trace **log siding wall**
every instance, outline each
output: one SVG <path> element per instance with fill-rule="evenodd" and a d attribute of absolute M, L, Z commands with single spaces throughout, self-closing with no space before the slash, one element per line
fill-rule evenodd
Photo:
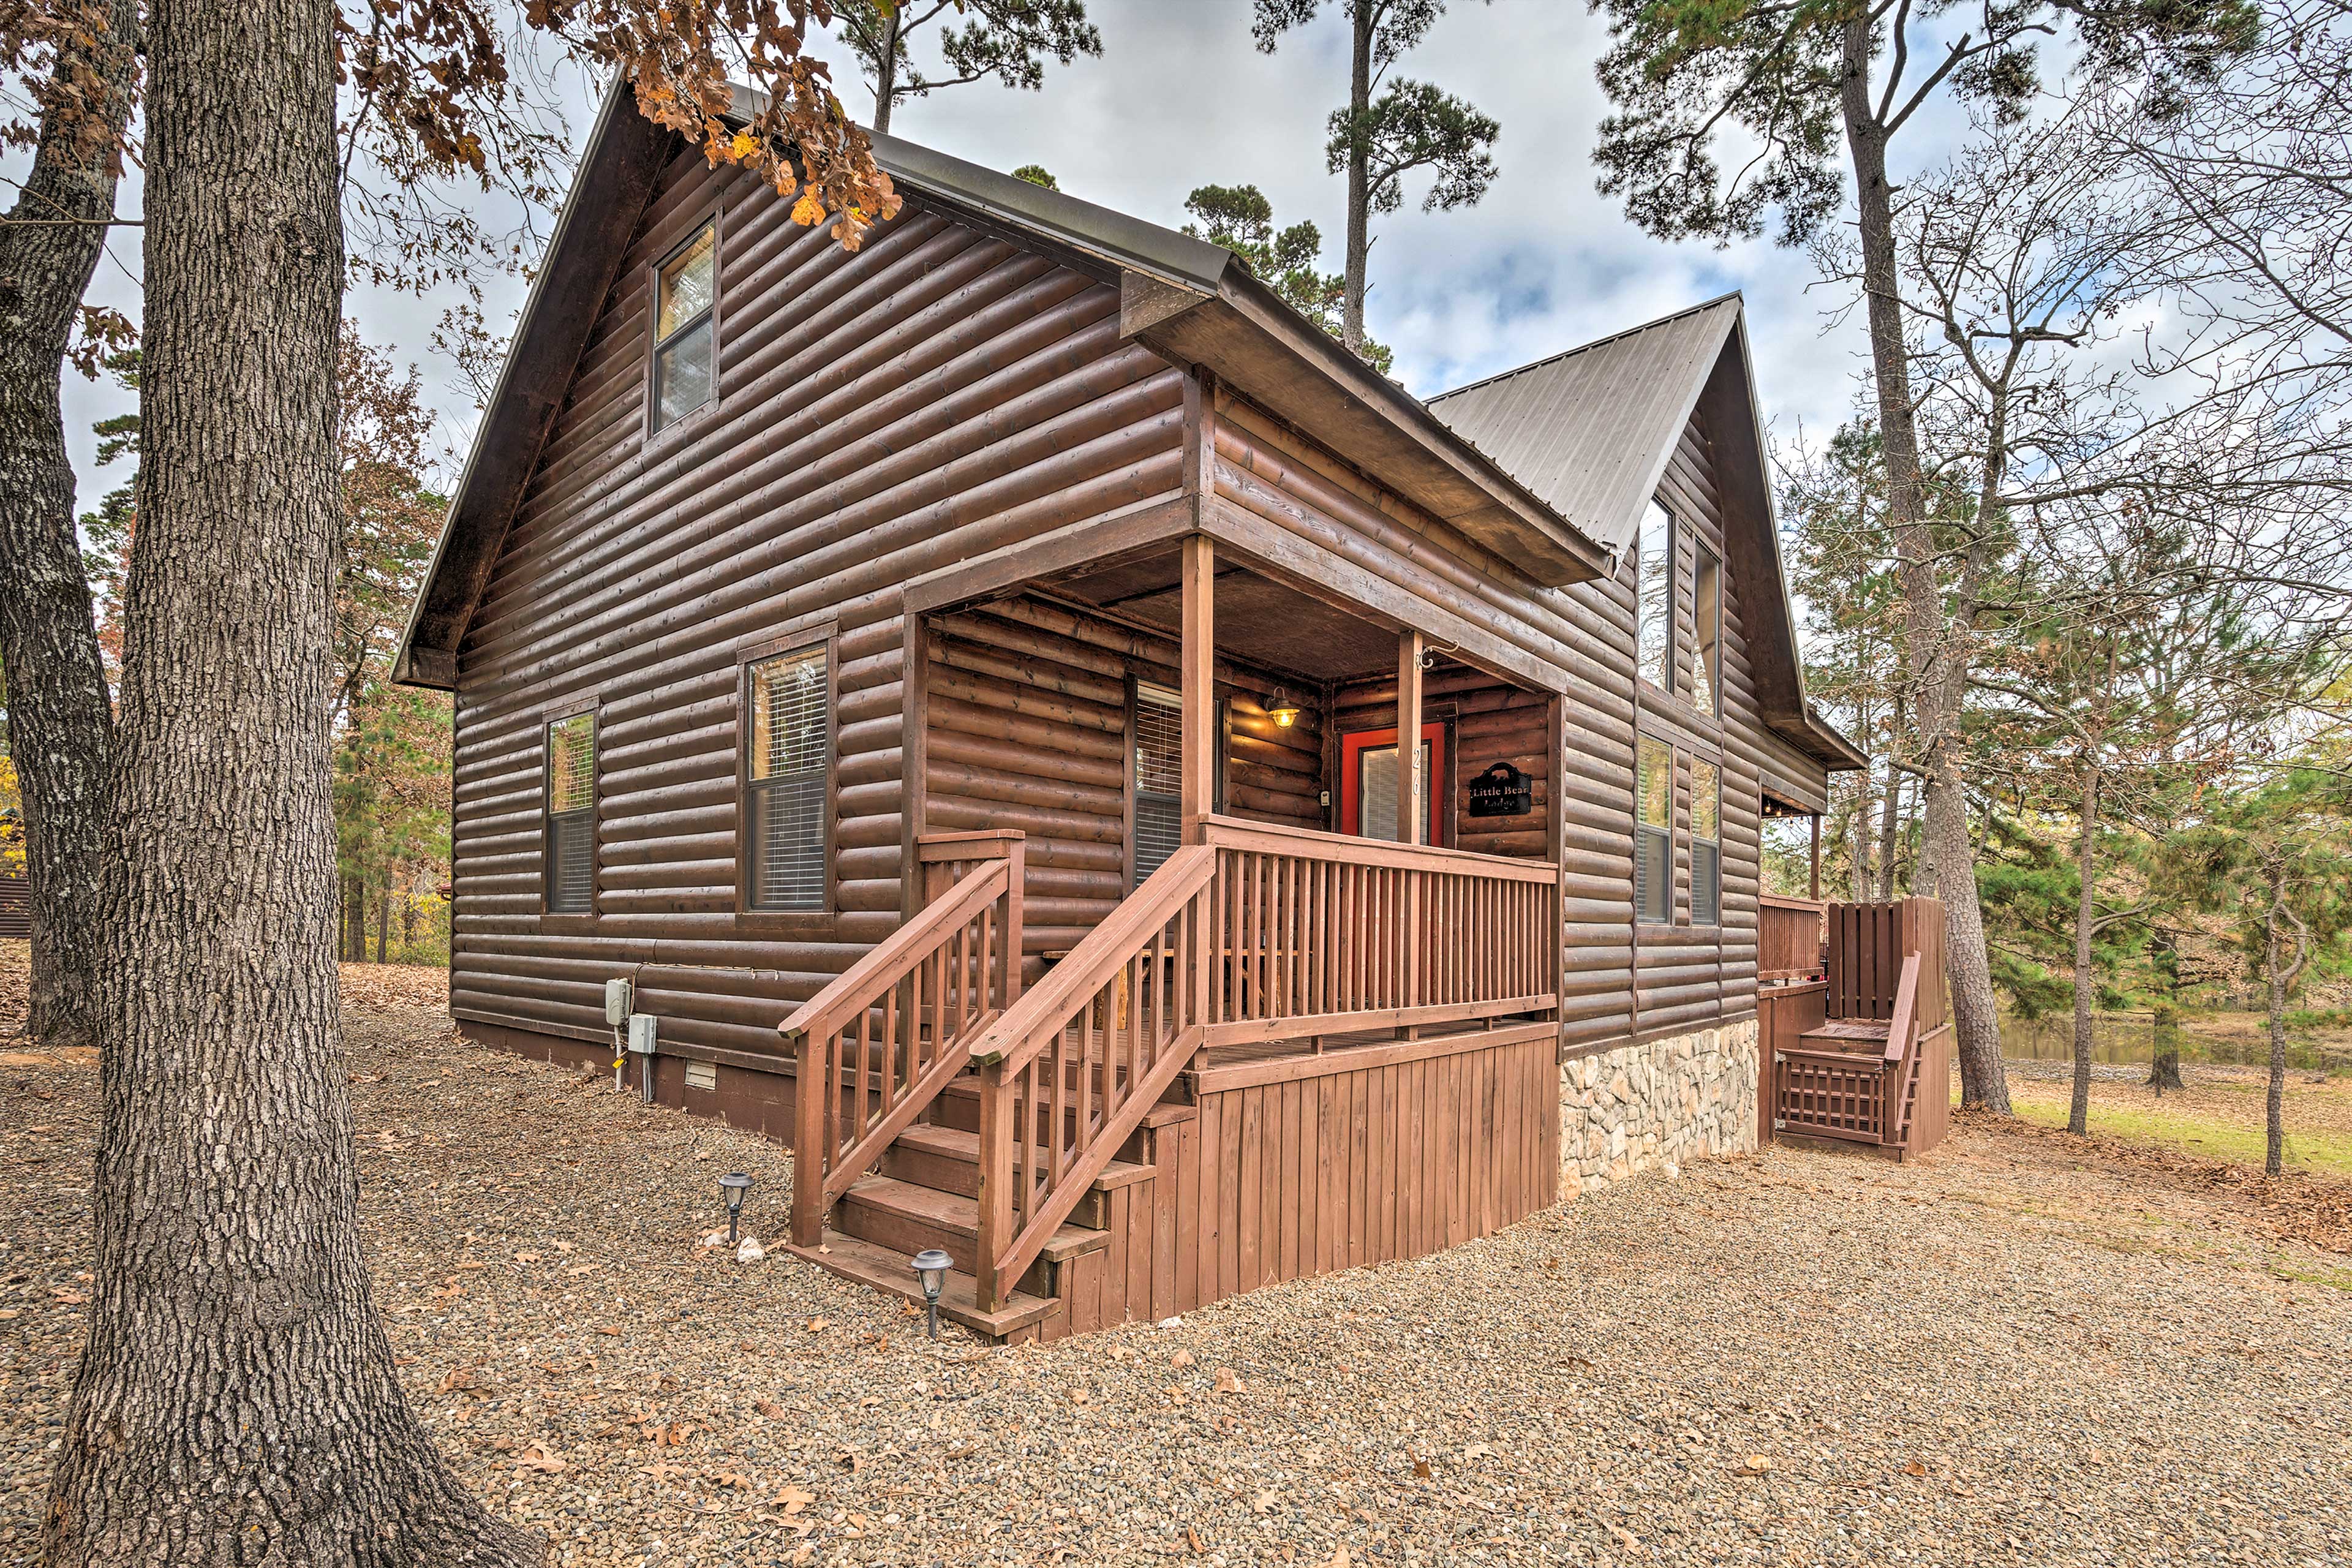
<path fill-rule="evenodd" d="M 632 973 L 669 1039 L 772 1052 L 782 1005 L 807 997 L 899 920 L 905 817 L 902 584 L 923 571 L 1062 527 L 1176 497 L 1181 488 L 1182 376 L 1145 348 L 1119 340 L 1115 289 L 914 206 L 856 254 L 798 225 L 765 188 L 686 153 L 664 171 L 592 335 L 459 650 L 453 829 L 456 858 L 452 1011 L 462 1019 L 603 1040 L 602 981 Z M 737 654 L 821 622 L 837 627 L 835 910 L 788 933 L 736 910 Z M 541 915 L 538 727 L 552 706 L 600 703 L 599 902 L 586 928 L 552 930 Z M 649 440 L 645 437 L 650 263 L 714 211 L 719 216 L 719 396 Z"/>
<path fill-rule="evenodd" d="M 1028 830 L 1030 957 L 1073 944 L 1125 890 L 1131 680 L 1175 681 L 1173 648 L 1034 597 L 930 618 L 910 637 L 902 590 L 921 574 L 1053 531 L 1174 500 L 1182 496 L 1185 374 L 1120 334 L 1113 286 L 915 204 L 855 255 L 790 222 L 772 192 L 686 153 L 662 173 L 590 339 L 457 654 L 452 1012 L 478 1023 L 603 1042 L 602 980 L 632 973 L 671 1040 L 772 1054 L 776 1019 L 895 927 L 904 908 L 903 848 L 915 830 L 1012 826 Z M 1475 628 L 1548 676 L 1557 698 L 1466 668 L 1433 670 L 1428 701 L 1452 705 L 1454 843 L 1490 852 L 1557 855 L 1562 877 L 1562 1049 L 1670 1035 L 1753 1012 L 1759 784 L 1811 802 L 1823 793 L 1822 769 L 1762 728 L 1740 613 L 1748 584 L 1726 567 L 1719 724 L 1688 710 L 1692 546 L 1702 539 L 1730 562 L 1705 421 L 1693 416 L 1660 491 L 1677 521 L 1677 691 L 1642 693 L 1640 726 L 1676 745 L 1675 912 L 1687 920 L 1689 756 L 1723 762 L 1723 924 L 1635 929 L 1631 900 L 1634 683 L 1631 563 L 1612 580 L 1556 590 L 1366 479 L 1264 411 L 1220 392 L 1203 506 L 1318 551 Z M 835 913 L 779 927 L 737 910 L 737 661 L 743 648 L 821 627 L 836 638 Z M 1325 689 L 1339 724 L 1278 731 L 1255 705 L 1269 681 L 1228 670 L 1224 788 L 1233 815 L 1326 827 L 1339 728 L 1368 722 L 1382 682 Z M 645 434 L 651 262 L 714 213 L 719 227 L 719 396 L 648 440 Z M 541 915 L 539 728 L 552 711 L 593 701 L 601 711 L 597 914 L 568 924 Z M 1475 770 L 1506 756 L 1537 778 L 1536 812 L 1504 823 L 1468 819 L 1462 791 Z M 927 781 L 908 781 L 908 714 L 918 713 Z M 908 649 L 929 679 L 909 690 Z"/>

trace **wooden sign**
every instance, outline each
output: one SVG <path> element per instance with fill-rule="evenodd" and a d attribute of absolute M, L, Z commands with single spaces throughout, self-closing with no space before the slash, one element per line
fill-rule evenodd
<path fill-rule="evenodd" d="M 1467 785 L 1468 816 L 1476 818 L 1525 815 L 1532 809 L 1532 782 L 1530 776 L 1507 762 L 1497 762 L 1481 772 Z"/>

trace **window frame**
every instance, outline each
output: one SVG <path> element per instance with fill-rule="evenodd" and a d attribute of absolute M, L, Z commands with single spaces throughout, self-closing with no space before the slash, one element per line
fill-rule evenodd
<path fill-rule="evenodd" d="M 1683 749 L 1665 737 L 1637 731 L 1632 793 L 1633 858 L 1629 879 L 1629 898 L 1637 927 L 1656 931 L 1673 930 L 1675 913 L 1674 873 L 1677 780 Z M 1665 824 L 1660 827 L 1643 819 L 1642 749 L 1645 743 L 1664 749 L 1666 783 Z M 1665 844 L 1664 885 L 1665 908 L 1662 917 L 1653 918 L 1642 903 L 1641 868 L 1644 835 L 1660 836 Z"/>
<path fill-rule="evenodd" d="M 1140 711 L 1145 700 L 1140 689 L 1147 685 L 1163 692 L 1179 689 L 1129 672 L 1126 679 L 1126 721 L 1124 735 L 1125 774 L 1123 784 L 1122 877 L 1129 894 L 1140 886 L 1143 879 L 1139 876 L 1139 797 L 1148 793 L 1158 798 L 1178 798 L 1181 816 L 1181 796 L 1170 797 L 1163 792 L 1143 792 L 1139 786 L 1137 752 L 1139 738 Z M 1223 812 L 1227 795 L 1226 770 L 1231 752 L 1231 710 L 1229 699 L 1221 692 L 1213 700 L 1218 752 L 1210 813 Z M 1181 735 L 1181 691 L 1178 708 Z"/>
<path fill-rule="evenodd" d="M 840 779 L 839 634 L 837 622 L 828 617 L 740 648 L 736 655 L 735 920 L 740 931 L 784 935 L 828 932 L 839 915 L 838 832 Z M 824 654 L 825 706 L 829 717 L 825 747 L 822 904 L 818 909 L 788 910 L 759 908 L 754 902 L 751 835 L 752 671 L 759 664 L 822 648 Z"/>
<path fill-rule="evenodd" d="M 1677 568 L 1682 526 L 1677 513 L 1655 492 L 1645 501 L 1644 513 L 1635 536 L 1634 619 L 1632 653 L 1637 679 L 1650 689 L 1675 700 L 1682 700 L 1678 679 L 1680 577 Z M 1664 520 L 1664 642 L 1658 668 L 1645 668 L 1643 651 L 1644 580 L 1649 569 L 1648 553 L 1643 545 L 1649 509 L 1654 507 Z"/>
<path fill-rule="evenodd" d="M 1719 722 L 1722 714 L 1723 557 L 1704 540 L 1695 540 L 1692 581 L 1693 639 L 1693 672 L 1692 710 L 1704 720 Z M 1702 616 L 1702 585 L 1706 583 L 1706 567 L 1713 567 L 1712 594 L 1705 596 L 1708 616 Z M 1698 682 L 1704 671 L 1708 700 L 1704 706 L 1697 701 Z"/>
<path fill-rule="evenodd" d="M 648 443 L 668 438 L 699 422 L 698 417 L 719 403 L 720 361 L 723 335 L 723 211 L 715 203 L 701 212 L 681 238 L 646 264 L 646 354 L 644 390 L 643 438 Z M 706 320 L 710 323 L 710 388 L 705 400 L 665 423 L 659 422 L 660 361 L 663 346 Z M 712 275 L 710 305 L 665 336 L 660 331 L 660 295 L 663 270 L 694 246 L 707 228 L 711 237 Z"/>
<path fill-rule="evenodd" d="M 541 859 L 539 881 L 539 912 L 542 931 L 579 932 L 593 931 L 601 901 L 601 855 L 603 728 L 601 696 L 546 706 L 538 715 Z M 583 716 L 591 719 L 592 741 L 588 815 L 590 854 L 588 905 L 586 910 L 560 910 L 551 907 L 551 895 L 555 867 L 552 800 L 553 729 L 563 721 Z"/>
<path fill-rule="evenodd" d="M 1689 757 L 1690 795 L 1686 831 L 1689 847 L 1690 890 L 1687 922 L 1696 929 L 1722 930 L 1724 894 L 1722 874 L 1724 769 L 1721 758 L 1693 752 Z M 1714 904 L 1709 918 L 1702 920 L 1697 900 L 1699 849 L 1703 844 L 1713 847 Z M 1713 837 L 1704 839 L 1696 832 L 1700 795 L 1697 785 L 1701 767 L 1712 771 L 1715 822 Z"/>

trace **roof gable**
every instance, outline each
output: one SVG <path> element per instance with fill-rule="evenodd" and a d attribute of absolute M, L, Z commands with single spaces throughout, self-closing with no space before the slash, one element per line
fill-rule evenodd
<path fill-rule="evenodd" d="M 1622 552 L 1634 537 L 1643 506 L 1655 491 L 1683 429 L 1740 315 L 1740 298 L 1733 294 L 1429 399 L 1428 408 L 1466 440 L 1520 479 L 1559 512 L 1613 553 Z"/>

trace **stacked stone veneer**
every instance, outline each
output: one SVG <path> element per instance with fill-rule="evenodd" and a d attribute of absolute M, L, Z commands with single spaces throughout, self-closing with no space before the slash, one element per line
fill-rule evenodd
<path fill-rule="evenodd" d="M 1572 1058 L 1561 1068 L 1562 1194 L 1595 1191 L 1644 1172 L 1687 1164 L 1695 1159 L 1754 1151 L 1758 1139 L 1759 1024 L 1749 1020 Z"/>

